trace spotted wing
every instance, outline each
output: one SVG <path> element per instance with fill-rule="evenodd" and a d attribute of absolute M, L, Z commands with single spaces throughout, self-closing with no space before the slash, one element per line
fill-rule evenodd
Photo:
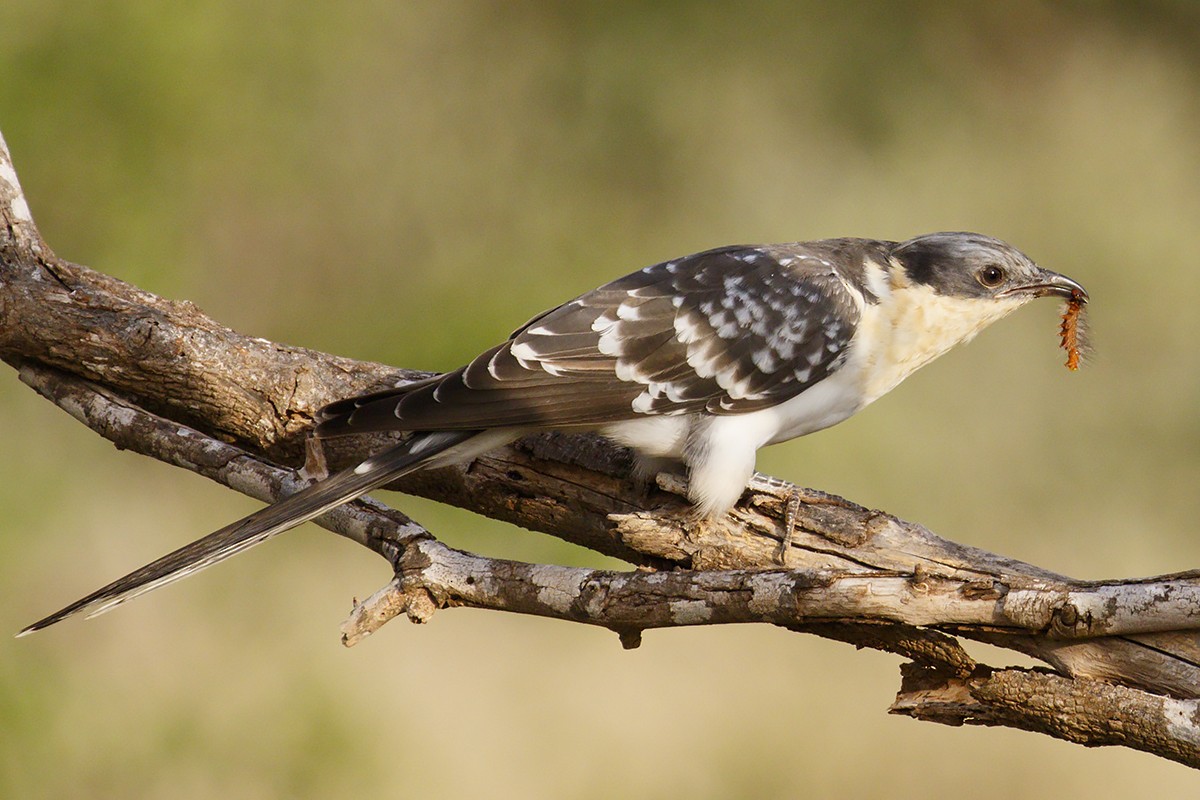
<path fill-rule="evenodd" d="M 558 428 L 595 427 L 648 414 L 740 414 L 783 402 L 825 378 L 843 357 L 861 313 L 863 296 L 847 288 L 843 266 L 822 243 L 756 247 L 726 247 L 658 264 L 610 283 L 532 319 L 505 341 L 458 370 L 404 387 L 333 404 L 323 412 L 322 435 L 379 430 L 469 430 L 509 426 Z"/>

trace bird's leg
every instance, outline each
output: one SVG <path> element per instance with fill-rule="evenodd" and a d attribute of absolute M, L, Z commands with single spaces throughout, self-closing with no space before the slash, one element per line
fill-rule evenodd
<path fill-rule="evenodd" d="M 328 477 L 329 473 L 321 437 L 314 433 L 310 433 L 305 440 L 305 461 L 299 473 L 302 478 L 312 483 L 316 483 Z"/>
<path fill-rule="evenodd" d="M 786 558 L 794 539 L 797 518 L 802 497 L 800 492 L 793 487 L 788 493 L 785 507 L 784 530 L 776 552 L 776 562 L 785 567 L 787 562 Z"/>
<path fill-rule="evenodd" d="M 845 502 L 840 498 L 815 490 L 808 490 L 771 476 L 756 472 L 749 481 L 751 489 L 766 492 L 782 501 L 784 505 L 784 516 L 782 536 L 775 553 L 775 560 L 781 565 L 786 565 L 786 556 L 794 542 L 796 530 L 798 527 L 801 502 L 809 505 L 830 504 L 841 505 Z"/>

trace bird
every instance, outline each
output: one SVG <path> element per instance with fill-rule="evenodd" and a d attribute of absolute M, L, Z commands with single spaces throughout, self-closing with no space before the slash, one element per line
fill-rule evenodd
<path fill-rule="evenodd" d="M 924 365 L 1035 298 L 1050 296 L 1085 304 L 1089 295 L 1075 280 L 1043 268 L 1014 247 L 998 239 L 972 232 L 937 232 L 899 241 L 848 237 L 778 244 L 725 246 L 658 263 L 605 284 L 530 319 L 506 339 L 455 370 L 385 390 L 333 402 L 317 413 L 314 440 L 359 433 L 404 431 L 402 441 L 147 565 L 23 629 L 20 637 L 80 613 L 99 614 L 131 598 L 201 570 L 411 472 L 465 462 L 537 430 L 595 431 L 632 450 L 640 472 L 650 475 L 674 464 L 683 468 L 696 521 L 719 519 L 737 503 L 754 472 L 757 449 L 831 427 L 857 413 Z"/>

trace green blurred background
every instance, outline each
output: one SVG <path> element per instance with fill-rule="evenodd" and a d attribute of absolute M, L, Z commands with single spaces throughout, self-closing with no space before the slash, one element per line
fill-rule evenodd
<path fill-rule="evenodd" d="M 1200 359 L 1195 237 L 1200 211 L 1200 8 L 1195 2 L 953 3 L 189 3 L 13 1 L 0 6 L 0 123 L 42 233 L 59 254 L 170 297 L 193 300 L 215 318 L 253 335 L 413 368 L 453 368 L 542 308 L 645 264 L 720 244 L 856 235 L 898 239 L 934 230 L 973 229 L 1001 237 L 1090 288 L 1098 358 L 1078 375 L 1063 370 L 1054 303 L 1038 303 L 939 361 L 846 425 L 763 453 L 760 468 L 927 524 L 940 534 L 1083 578 L 1120 577 L 1184 570 L 1200 563 Z M 99 619 L 0 644 L 0 796 L 16 798 L 318 798 L 358 796 L 927 797 L 1113 796 L 1194 792 L 1199 782 L 1184 768 L 1126 750 L 1088 750 L 1014 730 L 952 729 L 887 716 L 899 660 L 761 626 L 652 632 L 630 653 L 605 631 L 474 611 L 445 611 L 423 628 L 397 622 L 349 652 L 336 639 L 349 603 L 387 581 L 379 558 L 310 526 L 210 572 Z M 13 631 L 70 599 L 255 507 L 252 502 L 186 473 L 118 451 L 25 389 L 10 371 L 0 377 L 1 631 Z M 393 500 L 451 543 L 491 554 L 572 564 L 605 563 L 553 540 L 396 495 Z"/>

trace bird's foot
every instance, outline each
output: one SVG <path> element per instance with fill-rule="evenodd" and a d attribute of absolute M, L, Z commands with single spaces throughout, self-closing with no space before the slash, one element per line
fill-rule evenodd
<path fill-rule="evenodd" d="M 819 491 L 805 489 L 783 481 L 756 473 L 751 482 L 751 487 L 767 491 L 784 503 L 784 518 L 782 535 L 775 552 L 775 560 L 778 564 L 786 566 L 786 558 L 795 539 L 796 532 L 799 526 L 799 515 L 801 504 L 812 505 L 842 505 L 845 501 L 840 498 Z"/>
<path fill-rule="evenodd" d="M 784 530 L 775 554 L 775 561 L 782 566 L 787 566 L 787 557 L 795 537 L 796 522 L 803 494 L 793 487 L 787 494 L 784 518 Z"/>

